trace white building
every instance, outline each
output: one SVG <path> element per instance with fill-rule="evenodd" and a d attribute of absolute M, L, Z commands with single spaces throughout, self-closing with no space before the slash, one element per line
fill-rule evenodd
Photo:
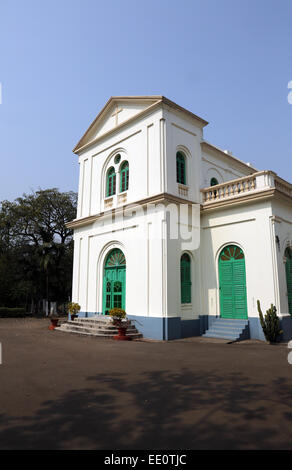
<path fill-rule="evenodd" d="M 74 230 L 74 260 L 72 300 L 81 304 L 81 315 L 88 316 L 105 313 L 114 306 L 124 307 L 129 318 L 137 320 L 136 326 L 147 338 L 172 339 L 203 334 L 216 318 L 225 319 L 225 326 L 244 324 L 244 332 L 254 338 L 263 339 L 257 308 L 257 298 L 265 312 L 272 302 L 276 306 L 284 328 L 284 339 L 292 337 L 292 185 L 279 177 L 273 171 L 260 171 L 205 141 L 203 135 L 206 121 L 162 96 L 111 97 L 74 149 L 79 158 L 80 170 L 77 218 L 67 225 Z"/>

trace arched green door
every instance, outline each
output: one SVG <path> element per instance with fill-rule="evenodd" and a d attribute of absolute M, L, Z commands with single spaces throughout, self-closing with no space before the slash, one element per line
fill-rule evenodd
<path fill-rule="evenodd" d="M 287 288 L 288 298 L 288 302 L 289 312 L 292 316 L 292 250 L 288 247 L 285 252 L 286 264 L 285 263 L 286 274 Z"/>
<path fill-rule="evenodd" d="M 239 319 L 247 319 L 247 307 L 246 284 L 245 260 L 243 251 L 237 246 L 233 245 L 229 245 L 223 249 L 219 257 L 219 278 L 220 300 L 220 313 L 222 318 Z"/>
<path fill-rule="evenodd" d="M 126 278 L 126 262 L 125 257 L 123 253 L 120 249 L 113 249 L 108 255 L 105 262 L 103 281 L 103 313 L 107 314 L 110 309 L 115 308 L 120 308 L 125 309 L 125 300 Z"/>

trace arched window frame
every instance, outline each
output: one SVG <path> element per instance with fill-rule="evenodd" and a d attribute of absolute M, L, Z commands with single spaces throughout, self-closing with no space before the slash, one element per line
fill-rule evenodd
<path fill-rule="evenodd" d="M 116 194 L 116 173 L 114 167 L 110 167 L 107 173 L 106 190 L 106 197 L 108 197 L 112 196 Z"/>
<path fill-rule="evenodd" d="M 129 188 L 129 162 L 127 161 L 123 161 L 120 167 L 120 192 L 124 192 L 128 190 Z"/>
<path fill-rule="evenodd" d="M 120 248 L 112 248 L 108 253 L 105 259 L 105 268 L 109 267 L 124 266 L 126 265 L 126 260 L 125 256 L 123 252 Z"/>
<path fill-rule="evenodd" d="M 184 154 L 180 151 L 179 150 L 176 154 L 176 177 L 177 183 L 181 184 L 186 185 L 186 158 Z"/>
<path fill-rule="evenodd" d="M 183 253 L 180 259 L 180 274 L 181 296 L 181 304 L 190 304 L 192 301 L 192 295 L 191 288 L 192 284 L 191 279 L 191 258 L 189 254 L 187 253 Z"/>

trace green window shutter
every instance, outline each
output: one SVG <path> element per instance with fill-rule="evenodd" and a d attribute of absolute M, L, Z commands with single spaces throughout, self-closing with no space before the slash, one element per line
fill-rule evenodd
<path fill-rule="evenodd" d="M 287 289 L 288 297 L 288 304 L 289 312 L 292 316 L 292 250 L 288 247 L 285 252 L 286 262 L 285 266 L 286 274 Z"/>
<path fill-rule="evenodd" d="M 211 177 L 210 186 L 214 186 L 219 184 L 217 179 L 213 177 L 212 179 Z"/>
<path fill-rule="evenodd" d="M 115 194 L 116 194 L 116 175 L 115 171 L 113 167 L 111 167 L 108 172 L 107 175 L 107 187 L 106 196 L 109 197 Z"/>
<path fill-rule="evenodd" d="M 121 166 L 120 177 L 120 192 L 123 192 L 128 190 L 129 186 L 129 166 L 128 162 L 124 162 Z"/>
<path fill-rule="evenodd" d="M 227 262 L 221 264 L 220 268 L 220 280 L 221 302 L 221 311 L 224 315 L 224 317 L 232 317 L 233 309 L 233 301 L 232 278 L 232 265 Z"/>
<path fill-rule="evenodd" d="M 246 318 L 246 296 L 245 273 L 245 260 L 239 260 L 233 263 L 233 285 L 234 305 L 234 309 L 236 313 L 237 318 Z"/>
<path fill-rule="evenodd" d="M 185 253 L 185 254 L 182 255 L 180 263 L 181 286 L 181 302 L 182 304 L 187 303 L 191 303 L 191 261 L 189 255 Z"/>
<path fill-rule="evenodd" d="M 176 168 L 177 178 L 177 182 L 181 184 L 186 184 L 185 159 L 184 155 L 180 152 L 177 152 L 176 157 Z"/>

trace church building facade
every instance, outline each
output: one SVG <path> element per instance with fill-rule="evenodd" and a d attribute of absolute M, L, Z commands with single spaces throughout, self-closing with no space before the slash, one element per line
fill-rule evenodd
<path fill-rule="evenodd" d="M 244 323 L 251 338 L 264 339 L 257 308 L 257 299 L 261 302 L 262 310 L 266 311 L 272 302 L 276 307 L 284 330 L 283 340 L 291 339 L 292 329 L 292 185 L 269 170 L 260 171 L 204 140 L 203 130 L 208 123 L 203 119 L 162 96 L 111 97 L 74 149 L 79 159 L 80 169 L 77 218 L 67 225 L 74 230 L 73 300 L 81 305 L 81 316 L 105 315 L 113 307 L 123 307 L 145 338 L 168 340 L 205 334 L 216 320 L 221 319 L 230 325 Z"/>

